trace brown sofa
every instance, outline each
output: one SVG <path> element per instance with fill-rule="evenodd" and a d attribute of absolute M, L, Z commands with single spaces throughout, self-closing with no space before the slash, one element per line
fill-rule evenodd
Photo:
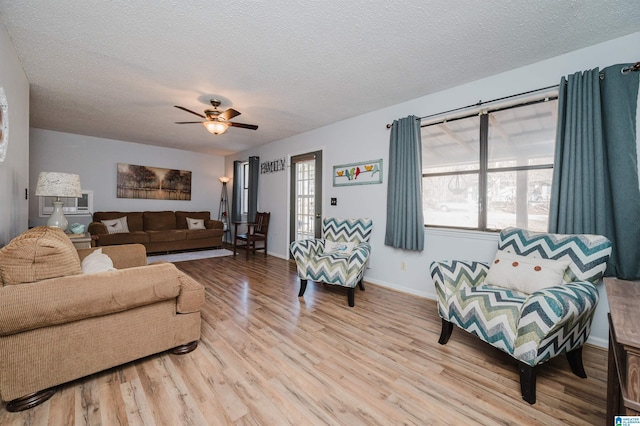
<path fill-rule="evenodd" d="M 10 412 L 28 409 L 45 401 L 53 394 L 55 386 L 134 360 L 171 349 L 173 353 L 186 353 L 196 348 L 201 332 L 200 308 L 204 300 L 204 287 L 169 263 L 147 265 L 145 247 L 137 244 L 101 248 L 119 269 L 87 275 L 82 273 L 81 260 L 97 248 L 76 251 L 69 238 L 60 229 L 41 226 L 30 230 L 14 239 L 0 251 L 0 397 Z"/>
<path fill-rule="evenodd" d="M 144 245 L 148 253 L 175 251 L 215 247 L 221 247 L 223 242 L 224 224 L 220 221 L 210 219 L 210 213 L 206 211 L 194 212 L 174 211 L 112 212 L 94 212 L 93 221 L 87 229 L 96 242 L 96 246 L 103 246 L 138 243 Z M 122 217 L 126 217 L 129 233 L 108 233 L 107 228 L 101 221 L 117 219 Z M 203 219 L 206 229 L 188 229 L 186 218 Z"/>

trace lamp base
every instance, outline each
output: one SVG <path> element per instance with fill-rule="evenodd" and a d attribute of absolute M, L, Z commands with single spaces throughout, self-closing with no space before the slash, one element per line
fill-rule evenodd
<path fill-rule="evenodd" d="M 47 226 L 60 228 L 64 231 L 66 231 L 68 227 L 68 222 L 64 215 L 62 210 L 63 202 L 59 201 L 54 201 L 53 204 L 54 208 L 52 213 L 47 222 Z"/>

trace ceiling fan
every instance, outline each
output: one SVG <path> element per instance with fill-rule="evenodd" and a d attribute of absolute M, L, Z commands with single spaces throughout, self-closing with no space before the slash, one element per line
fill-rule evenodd
<path fill-rule="evenodd" d="M 217 99 L 211 99 L 210 102 L 214 109 L 207 109 L 204 111 L 204 115 L 193 111 L 184 107 L 175 105 L 174 107 L 198 116 L 206 120 L 204 121 L 197 121 L 175 122 L 177 124 L 192 124 L 199 123 L 203 124 L 210 133 L 217 134 L 225 133 L 228 127 L 236 127 L 255 130 L 259 127 L 257 125 L 247 124 L 227 121 L 229 120 L 241 114 L 241 113 L 234 109 L 230 108 L 223 111 L 217 110 L 221 103 L 221 101 Z"/>

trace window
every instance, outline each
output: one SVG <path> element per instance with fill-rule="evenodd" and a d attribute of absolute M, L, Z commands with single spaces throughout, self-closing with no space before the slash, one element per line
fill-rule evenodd
<path fill-rule="evenodd" d="M 498 230 L 511 225 L 539 231 L 547 231 L 549 206 L 555 144 L 557 100 L 537 100 L 514 106 L 509 106 L 432 124 L 422 125 L 423 160 L 423 209 L 426 226 L 435 226 L 484 230 Z"/>

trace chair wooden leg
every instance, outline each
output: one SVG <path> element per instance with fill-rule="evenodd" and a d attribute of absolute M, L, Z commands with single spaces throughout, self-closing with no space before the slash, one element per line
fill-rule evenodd
<path fill-rule="evenodd" d="M 579 377 L 583 378 L 587 378 L 586 372 L 585 372 L 582 360 L 582 348 L 584 347 L 580 347 L 572 351 L 566 353 L 566 356 L 571 368 L 572 372 Z"/>
<path fill-rule="evenodd" d="M 454 324 L 444 319 L 441 319 L 441 333 L 438 342 L 439 344 L 444 345 L 447 343 L 451 335 L 453 330 Z"/>
<path fill-rule="evenodd" d="M 307 280 L 300 279 L 300 288 L 299 292 L 298 297 L 302 297 L 304 294 L 306 290 L 307 284 Z"/>
<path fill-rule="evenodd" d="M 363 283 L 363 278 L 361 278 L 361 280 L 359 282 L 359 287 L 361 291 L 365 291 L 364 282 Z"/>
<path fill-rule="evenodd" d="M 56 391 L 56 388 L 50 388 L 48 389 L 42 390 L 8 402 L 6 406 L 7 411 L 12 412 L 17 412 L 32 408 L 36 406 L 41 404 L 51 398 Z"/>
<path fill-rule="evenodd" d="M 536 375 L 535 368 L 523 362 L 519 362 L 520 378 L 521 391 L 523 400 L 533 405 L 536 401 Z"/>
<path fill-rule="evenodd" d="M 186 354 L 195 350 L 198 345 L 198 341 L 192 341 L 192 342 L 182 345 L 176 347 L 169 350 L 170 353 L 178 355 L 182 355 Z"/>
<path fill-rule="evenodd" d="M 348 289 L 348 304 L 350 307 L 354 307 L 354 299 L 355 287 L 351 287 L 349 288 Z"/>

